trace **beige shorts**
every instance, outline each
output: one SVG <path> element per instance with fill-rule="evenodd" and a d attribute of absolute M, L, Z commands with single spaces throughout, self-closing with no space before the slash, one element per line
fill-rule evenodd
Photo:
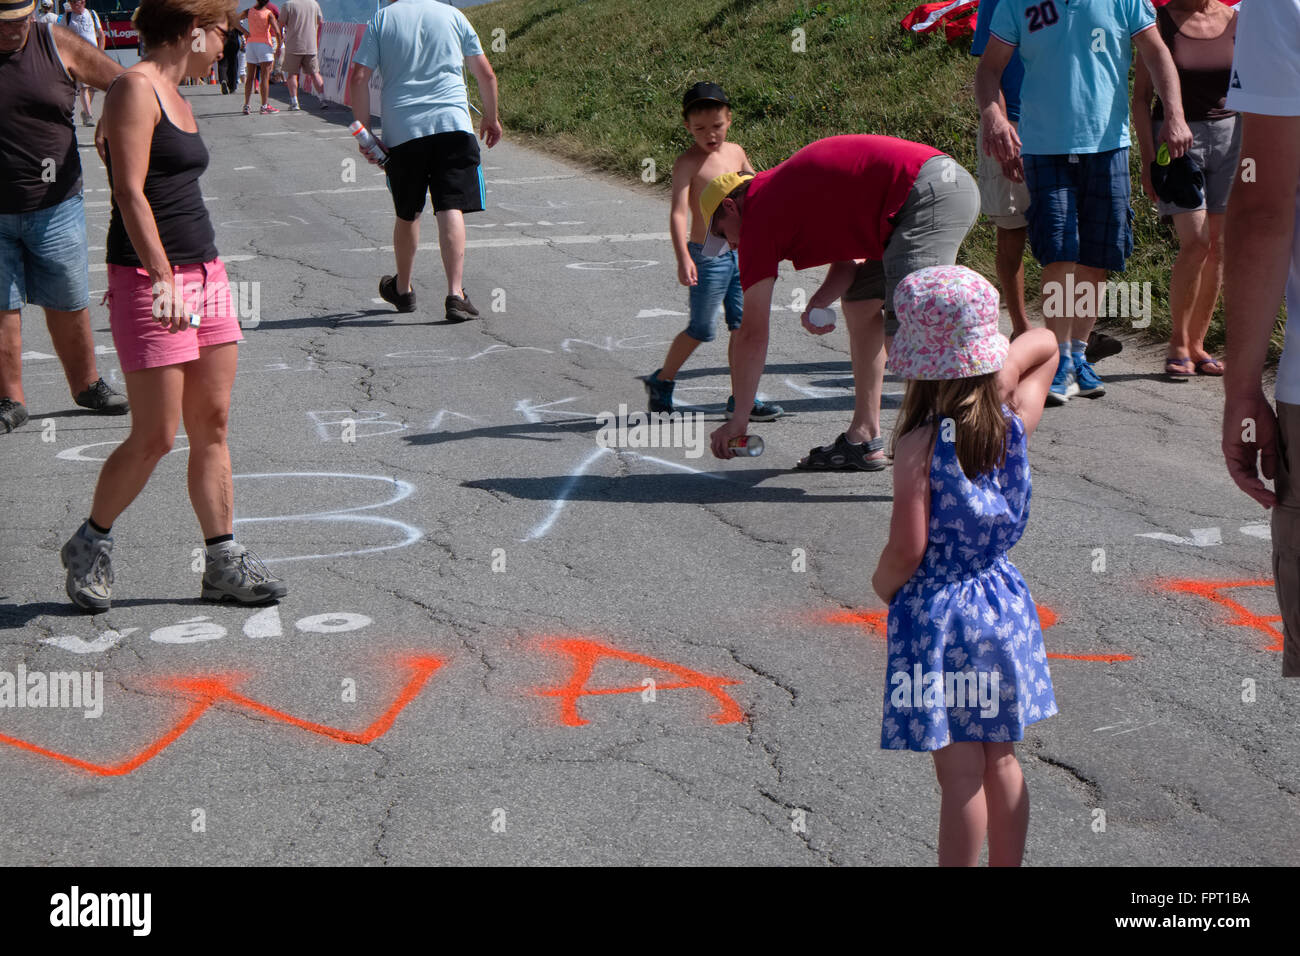
<path fill-rule="evenodd" d="M 315 74 L 319 72 L 317 54 L 305 54 L 285 53 L 282 66 L 287 77 L 302 72 L 309 74 Z"/>
<path fill-rule="evenodd" d="M 1284 633 L 1282 671 L 1283 677 L 1300 677 L 1300 406 L 1277 402 L 1278 432 L 1278 453 L 1275 487 L 1278 503 L 1273 510 L 1271 528 L 1275 590 L 1281 612 Z"/>
<path fill-rule="evenodd" d="M 980 122 L 977 137 L 977 175 L 979 186 L 982 212 L 996 227 L 1004 229 L 1018 229 L 1027 227 L 1026 211 L 1030 201 L 1029 189 L 1024 182 L 1016 183 L 1006 178 L 997 160 L 985 154 L 983 147 L 982 126 Z"/>

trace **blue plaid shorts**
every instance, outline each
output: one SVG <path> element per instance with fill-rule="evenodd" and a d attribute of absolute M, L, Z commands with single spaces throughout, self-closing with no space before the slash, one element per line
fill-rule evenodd
<path fill-rule="evenodd" d="M 1123 271 L 1134 246 L 1132 225 L 1134 214 L 1130 205 L 1131 183 L 1128 159 L 1128 147 L 1104 152 L 1085 154 L 1023 155 L 1024 171 L 1030 194 L 1030 204 L 1026 214 L 1030 245 L 1036 259 L 1042 266 L 1055 262 L 1069 262 L 1110 271 Z"/>

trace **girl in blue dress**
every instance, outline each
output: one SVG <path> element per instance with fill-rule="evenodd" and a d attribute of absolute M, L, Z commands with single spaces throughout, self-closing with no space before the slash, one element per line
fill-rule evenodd
<path fill-rule="evenodd" d="M 913 272 L 899 284 L 894 299 L 900 323 L 889 357 L 889 369 L 908 381 L 894 436 L 894 500 L 889 536 L 871 583 L 888 608 L 888 658 L 881 747 L 932 752 L 942 796 L 939 835 L 939 865 L 976 865 L 987 833 L 989 865 L 1020 865 L 1028 826 L 1028 792 L 1013 749 L 1027 725 L 1057 713 L 1039 620 L 1026 583 L 1006 555 L 1026 527 L 1031 487 L 1026 443 L 1039 421 L 1060 354 L 1053 334 L 1045 329 L 1029 330 L 1011 344 L 998 330 L 998 293 L 985 279 L 965 267 L 941 266 Z"/>

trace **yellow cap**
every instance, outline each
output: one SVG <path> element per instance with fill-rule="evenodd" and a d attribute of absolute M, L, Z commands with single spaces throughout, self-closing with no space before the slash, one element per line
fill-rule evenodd
<path fill-rule="evenodd" d="M 701 211 L 705 218 L 711 223 L 714 215 L 724 198 L 740 185 L 755 177 L 751 174 L 736 172 L 730 172 L 718 176 L 707 185 L 701 195 L 700 201 Z"/>

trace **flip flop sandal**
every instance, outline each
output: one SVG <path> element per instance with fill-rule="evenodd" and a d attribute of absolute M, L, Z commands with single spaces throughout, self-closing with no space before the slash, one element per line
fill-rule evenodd
<path fill-rule="evenodd" d="M 848 471 L 879 471 L 887 467 L 887 458 L 871 459 L 867 457 L 870 453 L 883 450 L 884 446 L 883 437 L 877 437 L 857 446 L 848 442 L 845 433 L 841 433 L 832 444 L 812 449 L 806 457 L 795 466 L 797 470 L 821 471 L 825 470 Z"/>
<path fill-rule="evenodd" d="M 1165 365 L 1165 373 L 1170 377 L 1176 379 L 1181 379 L 1190 378 L 1194 373 L 1193 359 L 1189 358 L 1167 358 Z"/>
<path fill-rule="evenodd" d="M 1221 361 L 1213 358 L 1208 358 L 1196 361 L 1195 366 L 1196 374 L 1214 377 L 1220 377 L 1224 375 L 1224 367 Z"/>

